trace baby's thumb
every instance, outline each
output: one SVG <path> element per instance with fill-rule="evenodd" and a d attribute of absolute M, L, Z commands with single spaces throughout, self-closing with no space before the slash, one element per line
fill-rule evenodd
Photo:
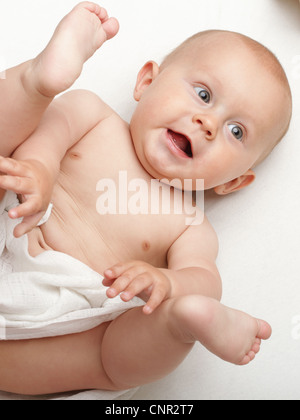
<path fill-rule="evenodd" d="M 14 235 L 17 239 L 24 235 L 32 231 L 38 225 L 40 221 L 43 217 L 45 213 L 46 212 L 39 212 L 39 213 L 29 216 L 23 218 L 22 222 L 15 227 L 14 231 Z"/>

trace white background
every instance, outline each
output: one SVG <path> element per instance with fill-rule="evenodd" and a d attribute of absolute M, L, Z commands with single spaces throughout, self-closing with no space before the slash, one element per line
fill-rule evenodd
<path fill-rule="evenodd" d="M 278 56 L 287 72 L 294 95 L 294 116 L 289 133 L 264 164 L 257 169 L 257 182 L 243 192 L 220 199 L 211 194 L 207 194 L 206 211 L 219 236 L 220 242 L 220 252 L 218 264 L 224 283 L 223 303 L 240 309 L 267 320 L 273 325 L 273 338 L 263 346 L 262 351 L 253 364 L 243 368 L 232 366 L 218 359 L 197 344 L 187 359 L 173 374 L 157 383 L 143 387 L 137 394 L 136 399 L 300 399 L 300 262 L 300 174 L 300 6 L 297 0 L 184 0 L 154 0 L 147 2 L 140 0 L 104 0 L 101 4 L 114 16 L 119 19 L 121 27 L 119 35 L 104 46 L 86 65 L 83 74 L 74 87 L 93 90 L 118 111 L 128 121 L 135 105 L 132 96 L 136 75 L 140 67 L 149 59 L 161 61 L 164 56 L 190 35 L 210 28 L 225 29 L 241 32 L 262 42 Z M 11 2 L 2 1 L 0 7 L 0 71 L 37 55 L 47 43 L 57 23 L 77 2 L 73 0 L 15 0 Z M 255 95 L 259 101 L 260 92 L 255 91 L 255 79 L 248 92 Z"/>

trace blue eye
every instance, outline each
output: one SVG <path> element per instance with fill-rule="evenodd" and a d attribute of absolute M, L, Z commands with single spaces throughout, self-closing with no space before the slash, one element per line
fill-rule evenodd
<path fill-rule="evenodd" d="M 194 88 L 197 94 L 203 101 L 204 102 L 208 104 L 211 100 L 211 96 L 208 90 L 205 89 L 200 87 L 196 87 Z"/>
<path fill-rule="evenodd" d="M 237 140 L 242 141 L 244 134 L 243 129 L 239 126 L 235 124 L 230 124 L 229 127 L 231 133 Z"/>

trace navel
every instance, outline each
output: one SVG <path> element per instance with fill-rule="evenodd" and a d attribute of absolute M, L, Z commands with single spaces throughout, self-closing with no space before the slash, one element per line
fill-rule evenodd
<path fill-rule="evenodd" d="M 149 241 L 143 241 L 142 246 L 143 251 L 145 251 L 145 252 L 149 251 L 151 246 Z"/>
<path fill-rule="evenodd" d="M 81 158 L 81 154 L 77 152 L 69 152 L 69 157 L 74 160 L 77 160 Z"/>

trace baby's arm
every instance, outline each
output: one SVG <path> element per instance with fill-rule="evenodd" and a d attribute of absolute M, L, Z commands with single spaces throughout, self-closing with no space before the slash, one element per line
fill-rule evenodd
<path fill-rule="evenodd" d="M 152 313 L 164 300 L 180 296 L 198 294 L 220 300 L 222 292 L 221 279 L 215 263 L 218 252 L 218 240 L 214 231 L 206 218 L 200 226 L 190 226 L 175 242 L 171 247 L 168 254 L 168 269 L 162 269 L 154 267 L 142 261 L 132 261 L 122 264 L 118 264 L 104 272 L 105 278 L 104 285 L 110 287 L 107 292 L 108 297 L 112 298 L 121 293 L 121 296 L 124 301 L 128 301 L 137 295 L 147 302 L 144 308 L 144 313 L 148 314 Z"/>
<path fill-rule="evenodd" d="M 22 224 L 18 225 L 14 233 L 18 237 L 28 232 L 38 223 L 44 211 L 46 211 L 50 201 L 53 187 L 59 173 L 61 162 L 67 151 L 91 130 L 113 113 L 110 107 L 103 103 L 99 97 L 89 91 L 72 91 L 55 100 L 46 111 L 37 129 L 15 152 L 12 159 L 0 158 L 0 171 L 7 175 L 0 177 L 0 188 L 11 190 L 23 196 L 24 202 L 16 208 L 10 210 L 9 214 L 10 218 L 24 218 Z"/>
<path fill-rule="evenodd" d="M 110 107 L 105 104 L 99 97 L 91 92 L 83 90 L 76 90 L 65 94 L 53 102 L 49 107 L 36 130 L 15 152 L 13 158 L 19 160 L 36 160 L 42 163 L 56 179 L 60 168 L 60 163 L 68 150 L 72 147 L 85 135 L 113 113 Z"/>
<path fill-rule="evenodd" d="M 214 230 L 205 216 L 203 223 L 197 226 L 190 226 L 174 243 L 171 247 L 168 254 L 168 269 L 166 273 L 172 282 L 172 297 L 190 294 L 200 294 L 220 300 L 222 293 L 222 288 L 220 276 L 216 264 L 219 248 L 219 244 L 217 236 Z"/>

